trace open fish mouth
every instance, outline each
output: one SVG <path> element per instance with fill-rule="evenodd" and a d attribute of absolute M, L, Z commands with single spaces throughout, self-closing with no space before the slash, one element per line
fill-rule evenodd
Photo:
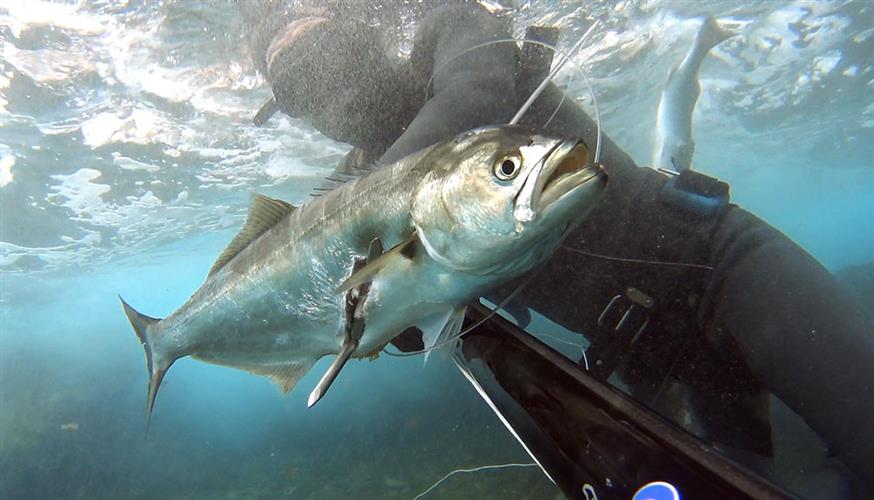
<path fill-rule="evenodd" d="M 546 211 L 560 200 L 594 182 L 606 180 L 606 174 L 601 166 L 591 163 L 589 159 L 590 151 L 583 141 L 562 141 L 554 146 L 528 176 L 525 184 L 516 200 L 514 215 L 519 222 L 530 222 L 540 213 Z"/>
<path fill-rule="evenodd" d="M 590 163 L 588 147 L 581 141 L 567 141 L 559 145 L 544 161 L 544 168 L 539 177 L 544 179 L 540 194 L 536 201 L 535 206 L 538 211 L 542 211 L 570 192 L 586 184 L 602 178 L 607 178 L 603 168 L 596 164 Z"/>

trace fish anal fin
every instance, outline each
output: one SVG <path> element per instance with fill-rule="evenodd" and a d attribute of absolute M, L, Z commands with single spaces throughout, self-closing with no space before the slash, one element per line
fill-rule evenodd
<path fill-rule="evenodd" d="M 256 239 L 290 213 L 295 210 L 294 206 L 286 202 L 259 194 L 255 194 L 251 203 L 246 221 L 241 230 L 216 260 L 209 272 L 209 277 L 219 270 L 229 261 L 238 254 Z"/>
<path fill-rule="evenodd" d="M 300 379 L 310 370 L 314 363 L 287 363 L 287 364 L 251 367 L 244 368 L 245 370 L 255 374 L 265 376 L 278 385 L 281 391 L 285 394 L 289 393 L 295 386 Z"/>
<path fill-rule="evenodd" d="M 286 394 L 290 392 L 301 378 L 310 370 L 314 362 L 289 363 L 273 365 L 244 367 L 245 370 L 255 374 L 265 376 L 278 385 L 282 392 Z"/>
<path fill-rule="evenodd" d="M 279 387 L 285 395 L 292 390 L 300 379 L 312 368 L 316 360 L 305 360 L 290 362 L 279 362 L 267 364 L 260 364 L 252 363 L 219 361 L 198 356 L 197 354 L 193 354 L 192 358 L 214 364 L 231 367 L 246 371 L 253 374 L 267 377 Z"/>
<path fill-rule="evenodd" d="M 284 394 L 288 394 L 295 386 L 300 379 L 309 371 L 309 367 L 303 367 L 299 365 L 287 365 L 281 369 L 274 372 L 273 374 L 267 375 L 274 383 L 278 385 Z"/>
<path fill-rule="evenodd" d="M 353 271 L 352 275 L 339 285 L 336 291 L 341 293 L 359 286 L 371 281 L 384 269 L 397 259 L 411 259 L 415 254 L 415 249 L 418 243 L 418 236 L 414 231 L 407 239 L 383 253 L 374 259 L 368 258 L 367 264 L 359 269 Z M 372 241 L 369 253 L 374 254 L 374 245 Z"/>

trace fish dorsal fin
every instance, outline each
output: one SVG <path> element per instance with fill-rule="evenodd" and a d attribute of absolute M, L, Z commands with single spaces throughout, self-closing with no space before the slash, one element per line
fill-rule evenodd
<path fill-rule="evenodd" d="M 320 196 L 326 192 L 330 191 L 346 183 L 364 176 L 384 165 L 378 160 L 373 158 L 372 154 L 360 148 L 354 148 L 341 160 L 331 175 L 325 178 L 322 183 L 314 188 L 311 196 Z"/>
<path fill-rule="evenodd" d="M 245 224 L 241 230 L 217 259 L 210 270 L 208 276 L 210 276 L 216 272 L 251 243 L 287 215 L 297 208 L 286 202 L 259 194 L 255 194 L 251 203 Z"/>
<path fill-rule="evenodd" d="M 373 260 L 368 259 L 368 263 L 363 267 L 356 271 L 337 288 L 337 292 L 341 293 L 373 280 L 375 276 L 397 258 L 402 258 L 411 259 L 415 254 L 415 250 L 418 244 L 418 236 L 414 231 L 407 239 L 383 253 Z M 373 253 L 373 244 L 369 252 Z"/>

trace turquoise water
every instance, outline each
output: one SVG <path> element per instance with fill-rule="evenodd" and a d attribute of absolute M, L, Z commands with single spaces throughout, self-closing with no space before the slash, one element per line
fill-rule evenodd
<path fill-rule="evenodd" d="M 245 53 L 237 18 L 230 2 L 90 3 L 0 2 L 0 497 L 12 498 L 411 498 L 454 469 L 531 460 L 447 359 L 389 358 L 350 362 L 324 400 L 308 411 L 304 400 L 328 364 L 323 359 L 287 397 L 263 377 L 184 359 L 176 363 L 162 386 L 149 432 L 145 430 L 146 371 L 140 346 L 118 304 L 117 293 L 145 314 L 161 317 L 175 309 L 200 285 L 214 259 L 241 225 L 252 191 L 300 203 L 348 149 L 295 120 L 277 116 L 264 128 L 254 128 L 248 120 L 270 92 Z M 649 160 L 657 99 L 669 66 L 681 57 L 698 24 L 690 18 L 708 11 L 736 25 L 743 35 L 715 49 L 701 71 L 702 95 L 695 113 L 696 169 L 730 182 L 734 200 L 787 233 L 832 270 L 864 284 L 852 267 L 871 263 L 874 248 L 874 15 L 869 1 L 848 2 L 650 2 L 594 3 L 589 12 L 603 24 L 580 56 L 601 103 L 605 130 L 642 165 Z M 554 498 L 560 493 L 536 467 L 453 476 L 428 498 Z M 577 2 L 543 2 L 518 10 L 517 26 L 537 21 L 560 24 L 571 41 L 584 25 Z"/>
<path fill-rule="evenodd" d="M 148 434 L 145 429 L 145 371 L 142 352 L 114 298 L 117 291 L 145 310 L 162 317 L 185 299 L 206 273 L 210 263 L 185 249 L 194 244 L 210 255 L 219 252 L 225 240 L 213 235 L 190 237 L 162 248 L 162 252 L 92 270 L 88 279 L 55 275 L 38 280 L 7 276 L 5 302 L 28 302 L 28 308 L 4 308 L 3 362 L 0 366 L 3 440 L 0 444 L 1 485 L 6 498 L 411 498 L 453 469 L 508 462 L 531 462 L 451 364 L 435 355 L 424 368 L 420 358 L 385 358 L 350 363 L 322 402 L 308 410 L 305 397 L 327 367 L 326 359 L 299 383 L 300 389 L 285 397 L 270 381 L 242 372 L 184 359 L 175 364 L 162 387 Z M 462 476 L 446 482 L 432 498 L 450 498 L 468 494 L 483 498 L 505 498 L 510 492 L 531 498 L 555 495 L 556 490 L 537 468 L 478 473 L 473 479 Z"/>

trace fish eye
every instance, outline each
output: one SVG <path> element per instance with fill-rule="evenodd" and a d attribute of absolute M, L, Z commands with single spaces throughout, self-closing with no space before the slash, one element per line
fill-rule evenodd
<path fill-rule="evenodd" d="M 510 180 L 516 177 L 519 173 L 521 169 L 521 163 L 519 158 L 514 156 L 506 156 L 494 164 L 494 173 L 497 178 L 501 180 Z"/>

